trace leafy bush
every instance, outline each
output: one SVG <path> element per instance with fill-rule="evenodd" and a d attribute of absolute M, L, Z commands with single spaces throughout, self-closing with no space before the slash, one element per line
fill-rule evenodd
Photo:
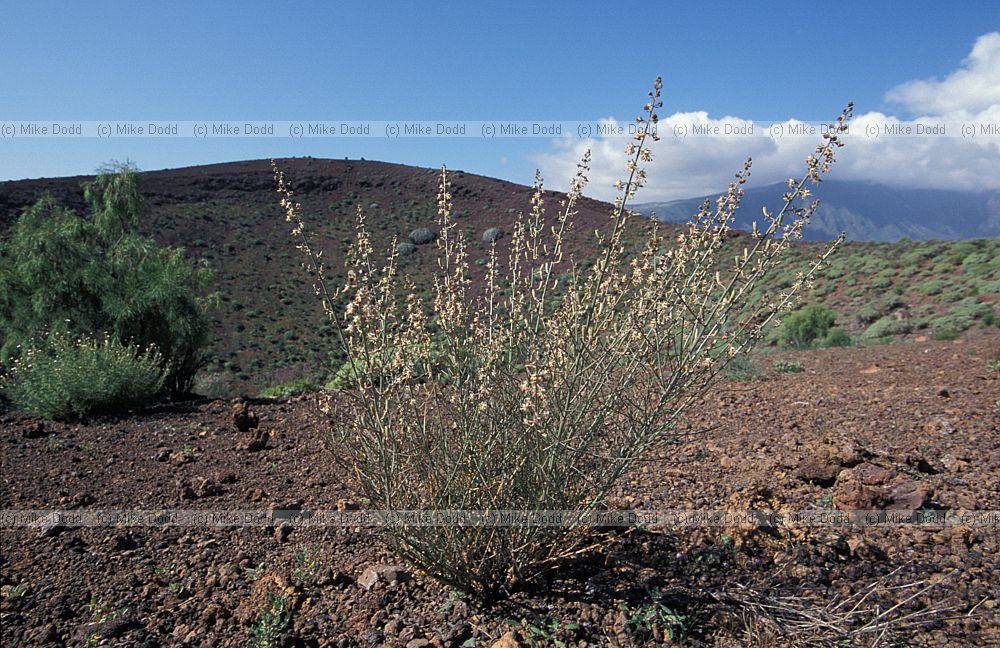
<path fill-rule="evenodd" d="M 586 153 L 555 218 L 548 218 L 541 181 L 537 179 L 528 214 L 520 215 L 511 230 L 507 262 L 500 264 L 498 246 L 491 244 L 482 280 L 473 285 L 467 247 L 455 228 L 447 172 L 442 168 L 438 204 L 437 256 L 441 270 L 433 283 L 433 320 L 419 297 L 401 283 L 394 254 L 377 264 L 363 215 L 358 218 L 356 242 L 347 256 L 346 306 L 339 310 L 297 204 L 280 171 L 275 169 L 281 204 L 320 287 L 324 304 L 349 359 L 348 373 L 358 385 L 326 405 L 338 445 L 334 458 L 350 466 L 371 506 L 387 511 L 407 510 L 488 512 L 557 510 L 567 512 L 566 525 L 408 526 L 403 520 L 388 518 L 385 536 L 399 553 L 449 585 L 489 601 L 503 594 L 509 583 L 526 580 L 575 550 L 583 516 L 600 506 L 614 485 L 656 444 L 669 439 L 688 404 L 711 387 L 731 360 L 757 345 L 779 311 L 785 311 L 842 239 L 806 266 L 785 292 L 767 291 L 763 302 L 749 302 L 754 286 L 771 286 L 772 271 L 814 211 L 805 185 L 828 170 L 839 142 L 836 131 L 810 155 L 803 178 L 791 181 L 783 207 L 775 214 L 768 212 L 755 242 L 736 260 L 727 254 L 724 244 L 750 168 L 749 160 L 717 203 L 708 202 L 656 262 L 653 256 L 667 244 L 654 222 L 640 255 L 628 258 L 624 235 L 631 225 L 627 203 L 644 183 L 660 92 L 659 79 L 628 147 L 628 169 L 598 256 L 587 270 L 565 258 L 563 244 L 589 171 L 590 155 Z M 558 301 L 550 300 L 559 276 L 570 270 L 574 275 Z M 427 380 L 420 380 L 416 367 L 426 368 Z M 842 127 L 850 114 L 850 106 L 837 122 Z"/>
<path fill-rule="evenodd" d="M 820 346 L 825 347 L 847 347 L 852 345 L 853 341 L 850 335 L 840 327 L 835 327 L 830 329 L 824 338 L 820 341 Z"/>
<path fill-rule="evenodd" d="M 436 236 L 434 232 L 428 228 L 422 227 L 413 230 L 410 235 L 410 239 L 414 245 L 423 245 L 433 242 Z"/>
<path fill-rule="evenodd" d="M 482 238 L 485 242 L 489 243 L 493 243 L 500 239 L 503 235 L 503 230 L 498 227 L 491 227 L 484 231 Z"/>
<path fill-rule="evenodd" d="M 94 413 L 117 411 L 144 405 L 161 389 L 165 378 L 160 355 L 154 348 L 141 351 L 134 346 L 123 345 L 111 338 L 100 342 L 86 338 L 75 338 L 63 333 L 52 333 L 42 343 L 31 342 L 19 359 L 13 361 L 6 389 L 12 401 L 19 407 L 40 416 L 56 419 L 75 418 Z"/>
<path fill-rule="evenodd" d="M 883 311 L 871 304 L 866 304 L 857 311 L 854 318 L 862 325 L 869 325 L 883 316 Z"/>
<path fill-rule="evenodd" d="M 982 324 L 985 326 L 993 326 L 1000 327 L 1000 316 L 995 309 L 991 308 L 988 313 L 983 314 L 982 319 Z"/>
<path fill-rule="evenodd" d="M 895 316 L 889 315 L 881 318 L 872 324 L 862 335 L 863 338 L 870 339 L 874 339 L 898 335 L 909 333 L 913 328 L 913 324 L 907 320 L 899 320 Z"/>
<path fill-rule="evenodd" d="M 809 348 L 818 340 L 826 336 L 835 323 L 836 315 L 831 309 L 819 304 L 809 304 L 784 319 L 778 333 L 779 342 L 785 346 L 796 348 Z"/>
<path fill-rule="evenodd" d="M 886 270 L 880 272 L 871 279 L 870 285 L 872 289 L 880 291 L 886 290 L 892 287 L 894 278 L 896 274 L 895 270 L 892 269 Z"/>
<path fill-rule="evenodd" d="M 355 360 L 344 360 L 323 387 L 328 391 L 337 392 L 354 388 L 358 386 L 360 381 L 371 376 L 370 364 L 362 358 Z M 439 361 L 441 356 L 440 348 L 432 344 L 432 348 L 425 359 L 415 361 L 407 370 L 410 380 L 414 382 L 426 381 L 430 376 L 426 363 L 435 363 Z M 389 379 L 400 372 L 399 367 L 394 367 L 382 376 L 382 378 Z M 391 348 L 387 351 L 392 359 L 395 355 L 395 350 Z"/>
<path fill-rule="evenodd" d="M 805 370 L 803 367 L 798 361 L 788 361 L 779 359 L 773 362 L 773 367 L 776 373 L 799 373 Z"/>
<path fill-rule="evenodd" d="M 282 398 L 320 391 L 320 387 L 305 378 L 298 378 L 266 388 L 260 394 L 260 398 Z"/>
<path fill-rule="evenodd" d="M 959 329 L 947 327 L 932 329 L 931 335 L 932 339 L 940 341 L 950 341 L 960 338 L 961 332 Z"/>
<path fill-rule="evenodd" d="M 733 358 L 724 369 L 722 374 L 726 379 L 737 382 L 748 382 L 760 379 L 763 374 L 760 366 L 749 355 L 743 354 Z"/>
<path fill-rule="evenodd" d="M 931 279 L 917 286 L 915 288 L 929 295 L 935 295 L 940 293 L 944 289 L 945 283 L 942 279 Z"/>
<path fill-rule="evenodd" d="M 179 248 L 162 248 L 137 233 L 143 203 L 138 187 L 138 175 L 132 166 L 120 165 L 103 170 L 94 182 L 85 185 L 85 196 L 91 207 L 90 217 L 81 217 L 45 195 L 23 212 L 13 227 L 10 240 L 0 245 L 0 362 L 8 366 L 28 341 L 47 330 L 91 337 L 109 336 L 122 345 L 134 345 L 141 349 L 158 349 L 166 375 L 164 386 L 173 394 L 187 393 L 204 358 L 202 354 L 208 335 L 207 311 L 212 300 L 204 295 L 212 276 L 206 265 L 194 265 Z"/>

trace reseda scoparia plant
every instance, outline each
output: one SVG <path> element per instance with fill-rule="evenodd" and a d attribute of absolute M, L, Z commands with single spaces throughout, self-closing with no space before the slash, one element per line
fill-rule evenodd
<path fill-rule="evenodd" d="M 492 241 L 482 290 L 473 290 L 466 241 L 456 230 L 446 170 L 442 169 L 438 197 L 438 266 L 433 288 L 433 315 L 429 318 L 411 286 L 401 286 L 394 240 L 384 264 L 378 265 L 363 213 L 359 208 L 356 240 L 348 253 L 346 283 L 339 290 L 326 285 L 321 253 L 312 247 L 300 209 L 277 166 L 275 172 L 282 205 L 328 315 L 339 334 L 357 387 L 329 401 L 328 411 L 338 442 L 337 455 L 352 471 L 374 509 L 443 511 L 560 510 L 582 515 L 598 507 L 615 483 L 652 446 L 668 436 L 683 411 L 709 388 L 726 363 L 759 342 L 767 325 L 792 303 L 843 237 L 800 273 L 792 286 L 755 303 L 750 297 L 816 210 L 806 186 L 828 171 L 851 113 L 850 104 L 807 160 L 803 178 L 791 180 L 781 209 L 753 231 L 753 245 L 732 261 L 718 258 L 751 169 L 749 159 L 714 206 L 707 201 L 682 233 L 669 242 L 654 225 L 640 255 L 629 259 L 623 239 L 630 200 L 644 184 L 661 101 L 661 82 L 658 78 L 627 150 L 627 173 L 611 215 L 611 231 L 592 266 L 585 270 L 573 264 L 572 279 L 555 300 L 557 267 L 565 267 L 563 242 L 587 179 L 591 154 L 586 154 L 555 217 L 549 221 L 541 184 L 537 179 L 528 214 L 518 216 L 502 266 L 497 241 Z M 394 549 L 446 583 L 487 600 L 501 596 L 512 581 L 524 581 L 565 554 L 581 525 L 561 526 L 388 526 Z"/>

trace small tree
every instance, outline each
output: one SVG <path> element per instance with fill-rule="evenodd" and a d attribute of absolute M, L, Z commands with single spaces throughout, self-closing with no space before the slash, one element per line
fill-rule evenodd
<path fill-rule="evenodd" d="M 280 170 L 274 168 L 282 205 L 313 271 L 329 317 L 337 329 L 357 386 L 326 407 L 340 443 L 337 452 L 375 507 L 384 510 L 470 511 L 475 512 L 559 510 L 570 513 L 567 526 L 497 525 L 427 527 L 390 520 L 388 532 L 396 550 L 442 581 L 487 600 L 502 595 L 508 582 L 525 580 L 568 552 L 582 520 L 646 451 L 670 435 L 680 415 L 711 385 L 725 366 L 760 340 L 770 320 L 791 305 L 841 239 L 801 273 L 791 287 L 755 303 L 750 296 L 755 286 L 765 286 L 775 262 L 800 233 L 816 206 L 805 187 L 829 169 L 852 108 L 846 109 L 808 160 L 804 177 L 790 181 L 782 208 L 753 233 L 754 243 L 732 262 L 719 257 L 750 168 L 749 160 L 714 206 L 707 201 L 682 234 L 668 240 L 654 227 L 639 257 L 628 260 L 623 235 L 630 214 L 625 205 L 645 182 L 644 162 L 650 161 L 661 91 L 658 79 L 628 149 L 627 174 L 612 212 L 612 230 L 594 264 L 585 269 L 573 264 L 561 301 L 551 299 L 565 266 L 563 239 L 587 179 L 589 152 L 584 158 L 555 219 L 547 222 L 541 180 L 537 180 L 529 214 L 519 218 L 510 235 L 506 268 L 501 269 L 497 239 L 492 239 L 482 292 L 473 292 L 465 240 L 456 232 L 446 171 L 441 173 L 437 246 L 441 270 L 434 282 L 432 322 L 411 287 L 399 284 L 396 253 L 377 264 L 363 213 L 359 212 L 356 241 L 347 258 L 347 283 L 336 297 L 347 297 L 342 312 L 306 233 L 306 225 Z"/>
<path fill-rule="evenodd" d="M 176 396 L 190 391 L 195 374 L 204 361 L 203 350 L 208 338 L 208 309 L 212 300 L 205 294 L 212 278 L 206 264 L 188 261 L 182 248 L 164 248 L 137 232 L 143 207 L 137 170 L 129 162 L 103 168 L 93 182 L 84 184 L 84 192 L 92 212 L 85 218 L 61 206 L 48 194 L 24 211 L 12 229 L 11 238 L 0 245 L 0 360 L 7 368 L 30 346 L 38 348 L 49 333 L 64 333 L 92 340 L 112 339 L 121 345 L 156 353 L 165 374 L 164 387 Z"/>

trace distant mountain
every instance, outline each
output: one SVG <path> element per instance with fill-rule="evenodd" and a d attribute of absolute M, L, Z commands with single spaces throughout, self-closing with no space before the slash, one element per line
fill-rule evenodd
<path fill-rule="evenodd" d="M 846 231 L 849 240 L 887 242 L 903 239 L 920 240 L 962 239 L 980 237 L 1000 237 L 1000 191 L 967 191 L 924 189 L 901 189 L 865 182 L 826 180 L 811 189 L 821 203 L 804 238 L 815 240 L 833 239 L 842 231 Z M 735 222 L 735 228 L 749 230 L 753 221 L 762 219 L 762 209 L 765 205 L 773 213 L 780 208 L 787 185 L 781 183 L 747 190 Z M 700 197 L 667 202 L 635 204 L 633 209 L 647 215 L 655 214 L 660 221 L 675 223 L 684 222 L 697 212 L 706 197 Z"/>

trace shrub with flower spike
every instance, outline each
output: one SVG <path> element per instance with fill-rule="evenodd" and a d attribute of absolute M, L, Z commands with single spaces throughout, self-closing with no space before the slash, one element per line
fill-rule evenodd
<path fill-rule="evenodd" d="M 438 274 L 433 284 L 433 320 L 429 319 L 411 288 L 400 286 L 397 252 L 377 264 L 363 214 L 359 210 L 356 240 L 347 259 L 347 283 L 337 291 L 326 285 L 320 254 L 312 248 L 300 210 L 278 168 L 274 168 L 282 205 L 353 369 L 355 387 L 326 406 L 339 443 L 337 452 L 375 508 L 386 510 L 468 511 L 553 510 L 570 512 L 566 526 L 498 525 L 420 527 L 397 522 L 387 528 L 395 549 L 426 571 L 453 586 L 489 601 L 503 595 L 512 582 L 525 581 L 571 550 L 573 537 L 587 530 L 576 522 L 600 504 L 615 483 L 655 444 L 669 437 L 683 411 L 712 386 L 729 361 L 751 349 L 778 314 L 793 304 L 843 236 L 801 273 L 790 287 L 756 302 L 750 297 L 815 211 L 805 186 L 829 170 L 851 112 L 850 104 L 807 160 L 803 178 L 791 181 L 782 207 L 753 232 L 753 244 L 728 263 L 719 256 L 751 167 L 749 159 L 714 206 L 707 202 L 668 249 L 662 233 L 654 226 L 639 256 L 629 259 L 623 241 L 628 203 L 647 180 L 644 164 L 651 160 L 662 86 L 658 78 L 627 150 L 627 173 L 612 211 L 611 231 L 594 263 L 565 275 L 563 239 L 587 180 L 590 156 L 586 154 L 555 217 L 549 221 L 539 178 L 527 213 L 518 219 L 510 235 L 507 263 L 501 268 L 496 238 L 491 241 L 484 288 L 473 292 L 465 239 L 456 230 L 447 172 L 442 168 L 438 198 Z M 339 298 L 347 300 L 343 312 L 332 307 Z"/>

